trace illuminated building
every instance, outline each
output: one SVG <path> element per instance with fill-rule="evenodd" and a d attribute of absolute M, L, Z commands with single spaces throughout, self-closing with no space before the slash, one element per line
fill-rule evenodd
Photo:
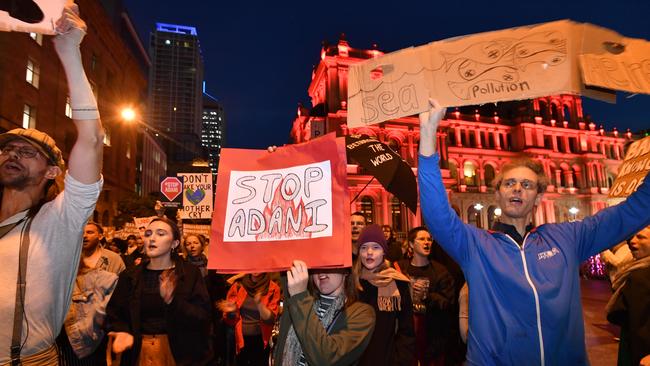
<path fill-rule="evenodd" d="M 202 128 L 201 140 L 202 146 L 208 151 L 208 164 L 212 173 L 217 174 L 218 167 L 221 149 L 224 143 L 225 131 L 225 114 L 222 106 L 215 98 L 204 92 L 203 97 L 203 105 Z"/>
<path fill-rule="evenodd" d="M 568 221 L 593 214 L 606 206 L 607 195 L 623 157 L 624 145 L 632 138 L 631 133 L 607 132 L 583 116 L 581 96 L 556 95 L 537 99 L 449 109 L 438 131 L 438 145 L 444 183 L 448 190 L 451 205 L 464 221 L 487 229 L 499 215 L 491 182 L 502 165 L 523 152 L 541 161 L 551 182 L 534 217 L 534 224 Z M 369 50 L 352 48 L 342 36 L 337 44 L 322 46 L 320 61 L 314 69 L 308 91 L 312 104 L 311 110 L 300 106 L 291 131 L 292 140 L 297 144 L 333 131 L 339 136 L 351 133 L 370 135 L 392 147 L 417 171 L 419 124 L 417 116 L 401 118 L 374 125 L 349 130 L 346 123 L 347 109 L 347 78 L 349 65 L 384 54 L 375 47 Z M 351 200 L 361 191 L 358 199 L 352 205 L 352 210 L 364 211 L 371 222 L 390 225 L 397 231 L 402 233 L 423 223 L 419 209 L 417 215 L 407 212 L 405 207 L 375 181 L 365 187 L 371 178 L 356 165 L 348 162 L 348 179 Z"/>

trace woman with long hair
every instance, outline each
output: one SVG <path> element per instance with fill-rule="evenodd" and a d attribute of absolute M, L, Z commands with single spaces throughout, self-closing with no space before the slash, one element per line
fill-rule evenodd
<path fill-rule="evenodd" d="M 413 362 L 415 350 L 415 340 L 412 303 L 409 288 L 409 278 L 394 269 L 384 257 L 389 248 L 379 225 L 373 224 L 365 227 L 361 233 L 357 242 L 359 246 L 359 254 L 354 270 L 360 280 L 360 300 L 374 308 L 376 315 L 375 330 L 368 346 L 361 359 L 360 365 L 401 365 L 410 366 Z"/>
<path fill-rule="evenodd" d="M 198 234 L 189 234 L 184 239 L 182 248 L 185 255 L 186 260 L 199 268 L 203 277 L 207 277 L 207 258 L 204 252 L 205 248 L 207 244 L 207 240 L 204 235 Z"/>
<path fill-rule="evenodd" d="M 122 354 L 121 361 L 124 365 L 168 366 L 175 365 L 206 365 L 211 359 L 211 349 L 209 340 L 210 326 L 210 301 L 200 270 L 195 266 L 182 260 L 176 253 L 181 238 L 178 228 L 174 222 L 164 217 L 153 219 L 146 229 L 144 248 L 148 258 L 139 266 L 121 273 L 115 290 L 107 308 L 108 321 L 113 353 Z"/>
<path fill-rule="evenodd" d="M 274 356 L 275 365 L 356 365 L 367 346 L 373 331 L 375 318 L 372 308 L 366 304 L 358 301 L 355 276 L 348 268 L 325 270 L 308 270 L 305 262 L 296 259 L 283 281 L 289 296 L 285 300 L 284 309 L 280 322 L 280 330 Z"/>
<path fill-rule="evenodd" d="M 445 365 L 445 356 L 449 346 L 453 344 L 452 337 L 455 333 L 451 330 L 457 327 L 456 323 L 458 314 L 454 311 L 456 302 L 454 288 L 454 279 L 443 265 L 429 258 L 433 242 L 432 238 L 427 228 L 420 226 L 409 231 L 407 239 L 414 256 L 410 259 L 403 259 L 395 265 L 397 269 L 411 278 L 411 292 L 413 304 L 415 335 L 416 333 L 416 359 L 413 364 L 422 366 L 437 365 Z"/>
<path fill-rule="evenodd" d="M 225 300 L 220 306 L 223 313 L 224 322 L 234 328 L 236 352 L 236 365 L 261 365 L 268 361 L 270 350 L 268 346 L 275 320 L 278 314 L 281 293 L 279 287 L 270 277 L 269 273 L 252 273 L 237 277 L 237 281 L 233 283 L 228 292 Z"/>

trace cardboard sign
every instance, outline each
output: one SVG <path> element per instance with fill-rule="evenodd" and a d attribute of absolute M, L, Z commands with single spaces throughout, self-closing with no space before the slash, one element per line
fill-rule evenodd
<path fill-rule="evenodd" d="M 428 110 L 428 98 L 435 98 L 444 106 L 476 105 L 491 102 L 526 99 L 557 94 L 580 94 L 612 102 L 615 94 L 600 90 L 588 90 L 581 82 L 578 55 L 584 53 L 593 53 L 602 48 L 602 43 L 621 38 L 615 32 L 589 24 L 583 24 L 564 20 L 526 27 L 522 27 L 453 38 L 395 52 L 350 66 L 348 85 L 348 127 L 358 127 L 416 114 Z"/>
<path fill-rule="evenodd" d="M 183 223 L 182 228 L 182 232 L 183 236 L 194 235 L 202 235 L 209 239 L 210 237 L 210 233 L 211 229 L 210 225 L 206 224 L 189 224 Z"/>
<path fill-rule="evenodd" d="M 343 141 L 337 141 L 334 135 L 330 134 L 305 143 L 283 147 L 272 153 L 261 150 L 223 149 L 220 162 L 211 240 L 209 267 L 225 273 L 277 271 L 289 269 L 294 259 L 304 260 L 310 268 L 346 267 L 351 265 L 351 246 L 349 212 L 349 198 L 347 190 L 345 147 Z"/>
<path fill-rule="evenodd" d="M 609 192 L 609 199 L 614 199 L 613 203 L 618 199 L 626 197 L 633 193 L 642 183 L 650 170 L 650 135 L 631 144 L 626 154 L 624 161 L 619 168 L 617 177 L 612 186 Z"/>
<path fill-rule="evenodd" d="M 595 53 L 580 55 L 580 63 L 583 77 L 585 84 L 604 88 L 621 90 L 636 93 L 650 94 L 650 43 L 644 40 L 620 37 L 619 39 L 604 43 L 599 53 Z"/>
<path fill-rule="evenodd" d="M 181 219 L 210 219 L 212 216 L 212 173 L 179 173 L 178 176 L 183 182 L 183 210 L 181 212 Z"/>
<path fill-rule="evenodd" d="M 0 1 L 0 31 L 34 32 L 45 34 L 54 34 L 55 23 L 62 15 L 63 10 L 68 0 L 17 0 L 13 1 Z"/>

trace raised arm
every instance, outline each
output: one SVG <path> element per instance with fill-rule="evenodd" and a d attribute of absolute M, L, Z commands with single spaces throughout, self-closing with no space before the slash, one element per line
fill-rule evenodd
<path fill-rule="evenodd" d="M 65 7 L 62 17 L 57 21 L 56 30 L 58 34 L 53 41 L 66 75 L 70 96 L 70 102 L 72 110 L 72 118 L 78 133 L 77 139 L 71 151 L 68 164 L 68 172 L 76 180 L 85 184 L 96 183 L 100 178 L 103 149 L 103 139 L 104 133 L 99 116 L 96 100 L 89 82 L 84 72 L 80 50 L 80 44 L 86 32 L 86 24 L 79 16 L 78 6 L 70 1 Z"/>

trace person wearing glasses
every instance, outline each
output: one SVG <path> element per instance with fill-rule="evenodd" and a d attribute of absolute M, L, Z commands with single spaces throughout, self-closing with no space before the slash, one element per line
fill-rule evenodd
<path fill-rule="evenodd" d="M 467 365 L 588 365 L 589 361 L 586 354 L 579 279 L 579 266 L 582 261 L 623 240 L 650 224 L 650 185 L 647 181 L 623 203 L 605 209 L 580 221 L 541 225 L 536 228 L 533 224 L 534 211 L 541 201 L 548 184 L 541 162 L 528 158 L 513 160 L 502 167 L 494 180 L 495 199 L 502 212 L 499 222 L 491 232 L 463 223 L 449 204 L 445 187 L 442 181 L 436 142 L 437 127 L 447 111 L 432 100 L 430 110 L 420 114 L 420 153 L 418 174 L 421 204 L 424 219 L 433 237 L 463 269 L 468 285 L 472 292 L 469 298 L 469 324 Z"/>
<path fill-rule="evenodd" d="M 88 217 L 92 214 L 102 187 L 101 171 L 104 134 L 95 97 L 84 71 L 79 48 L 87 27 L 78 14 L 78 6 L 70 1 L 56 25 L 57 36 L 52 39 L 66 76 L 72 110 L 72 120 L 77 130 L 75 143 L 70 152 L 66 171 L 63 155 L 52 137 L 36 129 L 14 129 L 0 135 L 0 289 L 0 360 L 0 364 L 47 365 L 58 365 L 55 339 L 62 327 L 70 304 L 82 247 L 82 233 Z M 64 179 L 66 190 L 59 195 L 61 184 Z"/>

